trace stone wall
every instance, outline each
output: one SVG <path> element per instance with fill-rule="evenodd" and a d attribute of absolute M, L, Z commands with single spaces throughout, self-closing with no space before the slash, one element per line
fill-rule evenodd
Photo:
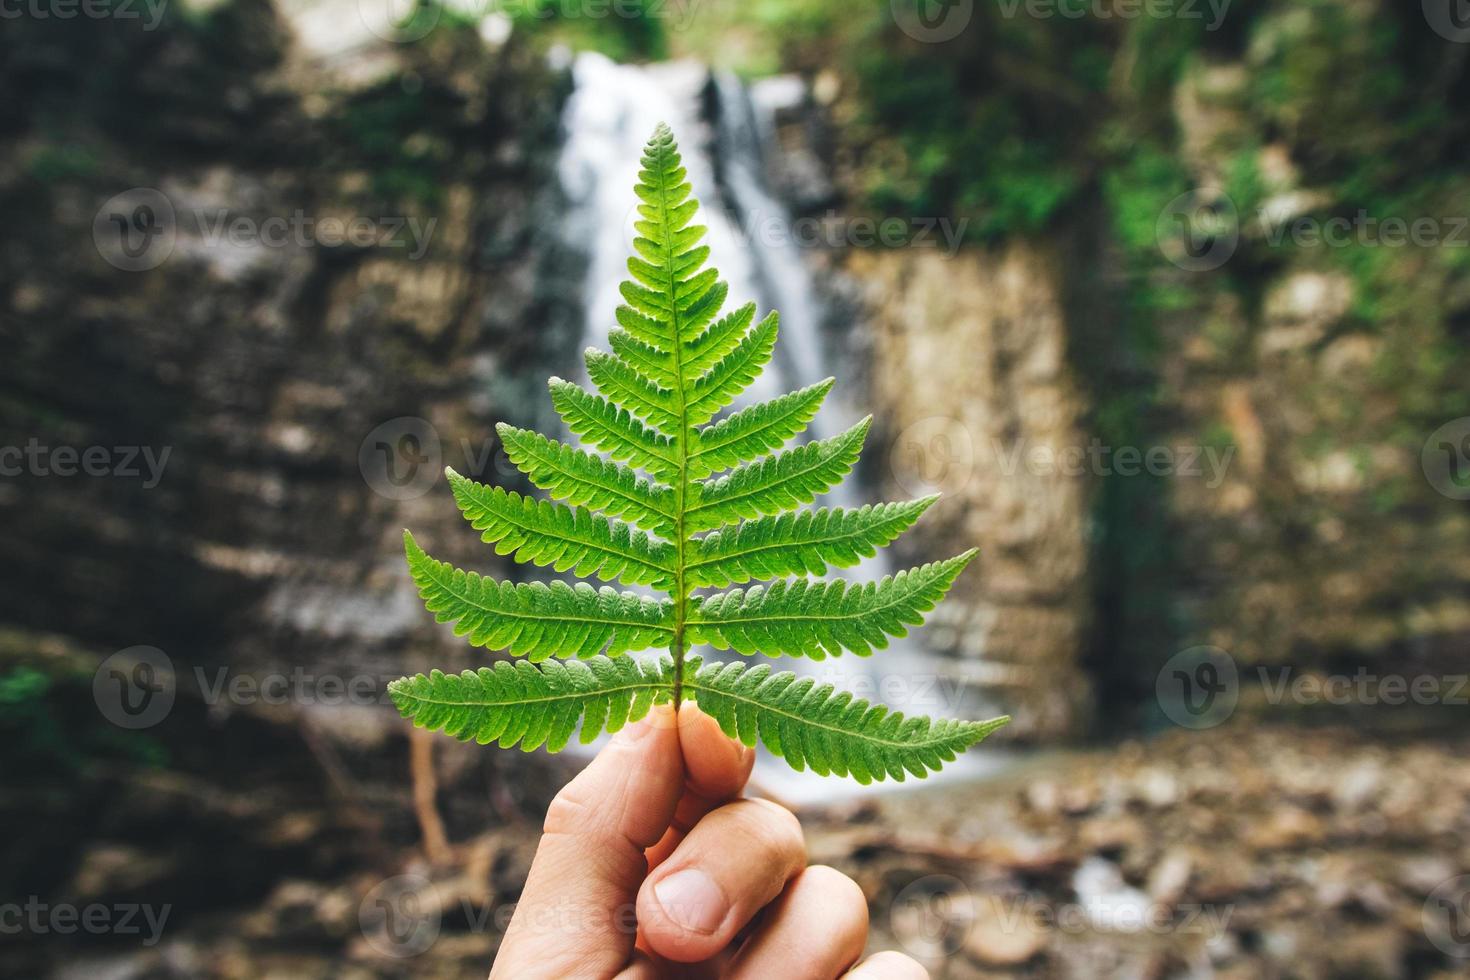
<path fill-rule="evenodd" d="M 844 270 L 861 285 L 871 336 L 873 410 L 879 430 L 873 440 L 884 499 L 904 499 L 936 492 L 943 496 L 896 548 L 915 561 L 926 561 L 971 546 L 981 553 L 927 626 L 926 642 L 961 659 L 959 671 L 1018 715 L 1012 738 L 1081 731 L 1089 719 L 1089 683 L 1078 666 L 1090 620 L 1088 565 L 1089 477 L 1061 469 L 1060 450 L 1084 447 L 1086 402 L 1069 357 L 1067 323 L 1061 300 L 1061 269 L 1054 254 L 1043 248 L 1018 245 L 946 257 L 933 249 L 854 253 Z"/>

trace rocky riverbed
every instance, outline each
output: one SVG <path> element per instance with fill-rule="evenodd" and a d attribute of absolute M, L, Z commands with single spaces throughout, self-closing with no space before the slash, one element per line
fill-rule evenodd
<path fill-rule="evenodd" d="M 1387 742 L 1349 731 L 1240 727 L 1024 757 L 1002 775 L 981 782 L 876 792 L 837 805 L 803 809 L 811 861 L 832 864 L 855 877 L 870 897 L 873 948 L 900 948 L 928 963 L 935 977 L 1140 978 L 1439 978 L 1466 975 L 1453 926 L 1426 897 L 1470 868 L 1470 740 Z M 548 783 L 535 796 L 498 813 L 488 799 L 438 861 L 429 861 L 417 844 L 385 849 L 371 866 L 324 874 L 309 860 L 249 901 L 200 914 L 181 907 L 155 947 L 114 941 L 77 959 L 75 947 L 36 947 L 32 976 L 133 978 L 194 977 L 249 978 L 465 977 L 481 974 L 491 961 L 535 847 L 539 800 Z M 105 846 L 91 852 L 76 877 L 77 901 L 109 904 L 126 884 L 108 870 L 127 866 L 134 878 L 147 875 L 147 864 Z M 281 816 L 264 831 L 279 844 L 321 842 L 351 830 L 303 813 Z M 244 794 L 211 801 L 224 810 L 246 807 Z M 166 841 L 154 864 L 167 866 Z"/>

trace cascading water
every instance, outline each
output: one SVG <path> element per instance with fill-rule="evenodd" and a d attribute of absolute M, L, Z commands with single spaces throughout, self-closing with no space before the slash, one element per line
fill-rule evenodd
<path fill-rule="evenodd" d="M 780 334 L 772 364 L 735 405 L 765 399 L 820 381 L 831 373 L 819 339 L 822 310 L 801 252 L 790 234 L 790 218 L 766 186 L 764 156 L 774 128 L 770 104 L 785 83 L 778 80 L 748 88 L 732 76 L 712 74 L 694 61 L 640 66 L 619 65 L 596 53 L 583 53 L 573 63 L 575 88 L 563 116 L 565 139 L 557 174 L 570 204 L 565 226 L 567 242 L 587 253 L 584 338 L 588 346 L 604 347 L 632 246 L 637 200 L 634 192 L 643 144 L 659 122 L 668 122 L 679 139 L 685 167 L 702 208 L 699 222 L 707 226 L 711 259 L 729 285 L 730 306 L 756 300 L 760 316 L 772 308 L 780 311 Z M 784 658 L 779 665 L 910 713 L 951 714 L 961 706 L 942 680 L 954 677 L 953 665 L 925 651 L 913 638 L 901 638 L 869 659 L 848 657 L 820 662 Z M 791 772 L 782 762 L 762 758 L 756 767 L 759 782 L 787 800 L 828 799 L 857 783 Z M 813 439 L 831 436 L 851 425 L 859 417 L 841 397 L 839 383 L 808 432 Z M 854 508 L 868 501 L 852 480 L 833 489 L 820 503 Z M 843 574 L 857 580 L 878 579 L 889 571 L 882 553 Z M 945 770 L 945 775 L 975 774 L 978 754 L 973 752 Z M 705 92 L 715 95 L 709 120 L 700 110 Z"/>

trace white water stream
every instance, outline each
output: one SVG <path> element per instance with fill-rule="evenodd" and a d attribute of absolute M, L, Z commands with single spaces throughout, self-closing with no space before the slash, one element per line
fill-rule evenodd
<path fill-rule="evenodd" d="M 585 290 L 585 344 L 605 348 L 632 246 L 639 161 L 644 144 L 661 120 L 672 127 L 702 211 L 697 220 L 708 227 L 712 260 L 730 286 L 727 310 L 755 299 L 759 317 L 772 308 L 780 311 L 780 333 L 773 363 L 735 406 L 812 384 L 832 374 L 820 334 L 822 310 L 802 254 L 789 232 L 791 219 L 767 188 L 765 152 L 773 143 L 772 109 L 794 90 L 789 80 L 777 79 L 747 87 L 732 76 L 711 75 L 706 67 L 693 61 L 643 66 L 619 65 L 596 53 L 583 53 L 574 62 L 575 89 L 563 113 L 564 143 L 557 174 L 570 205 L 565 228 L 566 241 L 586 250 L 589 261 Z M 818 662 L 789 658 L 771 662 L 779 669 L 795 670 L 909 713 L 952 715 L 969 699 L 955 686 L 955 665 L 929 653 L 910 636 L 865 659 L 849 656 Z M 782 762 L 762 755 L 755 780 L 777 796 L 797 802 L 824 800 L 849 794 L 857 782 L 793 772 Z M 840 379 L 808 433 L 821 439 L 843 430 L 860 417 L 843 400 Z M 825 495 L 821 504 L 852 507 L 871 501 L 854 479 Z M 841 574 L 855 580 L 877 579 L 889 571 L 882 553 Z M 976 775 L 989 757 L 973 751 L 943 773 Z M 700 109 L 711 105 L 710 119 Z"/>

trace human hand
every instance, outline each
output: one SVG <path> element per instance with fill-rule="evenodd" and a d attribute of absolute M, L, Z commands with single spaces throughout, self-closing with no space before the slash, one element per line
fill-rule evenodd
<path fill-rule="evenodd" d="M 816 980 L 916 980 L 928 974 L 916 961 L 896 953 L 880 953 L 854 966 L 865 950 L 868 922 L 866 898 L 856 883 L 831 867 L 807 867 L 801 827 L 790 811 L 767 801 L 739 799 L 753 765 L 754 751 L 725 736 L 716 721 L 686 702 L 676 715 L 671 705 L 657 706 L 644 721 L 628 726 L 552 801 L 528 879 L 492 969 L 491 979 L 644 980 L 672 977 Z"/>

